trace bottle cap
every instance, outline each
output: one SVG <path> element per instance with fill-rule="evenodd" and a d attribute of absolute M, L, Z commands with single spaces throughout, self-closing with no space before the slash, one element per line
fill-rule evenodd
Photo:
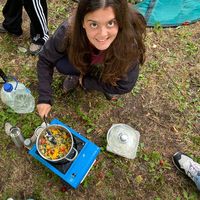
<path fill-rule="evenodd" d="M 125 133 L 120 133 L 119 136 L 120 141 L 124 143 L 128 142 L 128 135 Z"/>
<path fill-rule="evenodd" d="M 5 82 L 7 83 L 4 83 L 3 87 L 6 92 L 10 92 L 14 89 L 13 88 L 12 84 Z"/>
<path fill-rule="evenodd" d="M 30 146 L 31 144 L 31 140 L 32 139 L 28 138 L 24 140 L 24 145 L 26 146 Z"/>

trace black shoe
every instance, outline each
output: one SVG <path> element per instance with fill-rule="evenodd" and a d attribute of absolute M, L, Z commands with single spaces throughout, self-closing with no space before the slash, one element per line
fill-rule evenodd
<path fill-rule="evenodd" d="M 0 23 L 0 33 L 7 33 L 12 35 L 13 36 L 18 37 L 22 35 L 22 33 L 18 34 L 12 33 L 10 32 L 6 29 L 4 27 L 2 23 Z"/>
<path fill-rule="evenodd" d="M 119 97 L 119 95 L 117 94 L 104 93 L 105 96 L 107 100 L 113 101 L 117 101 Z"/>
<path fill-rule="evenodd" d="M 65 93 L 69 93 L 68 92 L 73 90 L 78 86 L 79 82 L 79 76 L 75 76 L 74 74 L 74 76 L 70 75 L 67 75 L 63 83 L 63 90 Z"/>
<path fill-rule="evenodd" d="M 4 28 L 2 23 L 0 23 L 0 33 L 7 33 L 8 31 Z"/>

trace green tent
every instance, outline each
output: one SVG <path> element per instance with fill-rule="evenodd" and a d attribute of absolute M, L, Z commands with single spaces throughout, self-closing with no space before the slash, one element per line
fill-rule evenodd
<path fill-rule="evenodd" d="M 182 25 L 187 24 L 193 23 L 199 20 L 200 20 L 200 0 L 143 0 L 142 2 L 138 3 L 134 6 L 145 18 L 147 22 L 147 26 L 154 26 L 157 24 L 159 24 L 164 27 L 174 27 Z"/>

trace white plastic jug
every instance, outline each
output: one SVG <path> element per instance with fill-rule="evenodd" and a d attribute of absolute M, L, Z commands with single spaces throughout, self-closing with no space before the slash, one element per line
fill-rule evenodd
<path fill-rule="evenodd" d="M 1 90 L 1 99 L 3 103 L 4 103 L 11 108 L 17 113 L 29 113 L 33 111 L 35 107 L 35 102 L 34 98 L 31 94 L 30 90 L 26 88 L 24 84 L 13 81 L 9 82 L 5 82 Z"/>
<path fill-rule="evenodd" d="M 107 151 L 111 152 L 116 154 L 130 159 L 134 159 L 136 156 L 136 154 L 139 142 L 140 134 L 138 131 L 129 126 L 125 124 L 115 124 L 111 126 L 112 127 L 108 130 L 107 137 L 107 148 L 106 146 Z"/>

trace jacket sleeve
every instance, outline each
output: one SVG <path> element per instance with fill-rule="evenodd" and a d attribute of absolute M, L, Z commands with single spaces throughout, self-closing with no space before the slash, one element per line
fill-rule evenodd
<path fill-rule="evenodd" d="M 117 94 L 124 94 L 130 92 L 133 88 L 136 83 L 137 80 L 139 75 L 139 65 L 138 63 L 134 63 L 128 72 L 126 76 L 122 77 L 118 82 L 117 80 L 117 86 L 113 86 L 109 84 L 105 83 L 102 82 L 89 76 L 85 76 L 83 80 L 83 87 L 87 90 L 95 90 L 100 91 L 104 93 Z"/>
<path fill-rule="evenodd" d="M 39 55 L 39 59 L 37 64 L 37 68 L 38 82 L 39 80 L 38 87 L 39 96 L 38 99 L 38 103 L 48 103 L 52 105 L 52 90 L 51 86 L 52 82 L 54 68 L 57 61 L 58 60 L 64 56 L 65 51 L 64 42 L 63 42 L 67 26 L 67 22 L 64 22 L 49 39 L 45 44 L 42 51 L 41 51 Z"/>

